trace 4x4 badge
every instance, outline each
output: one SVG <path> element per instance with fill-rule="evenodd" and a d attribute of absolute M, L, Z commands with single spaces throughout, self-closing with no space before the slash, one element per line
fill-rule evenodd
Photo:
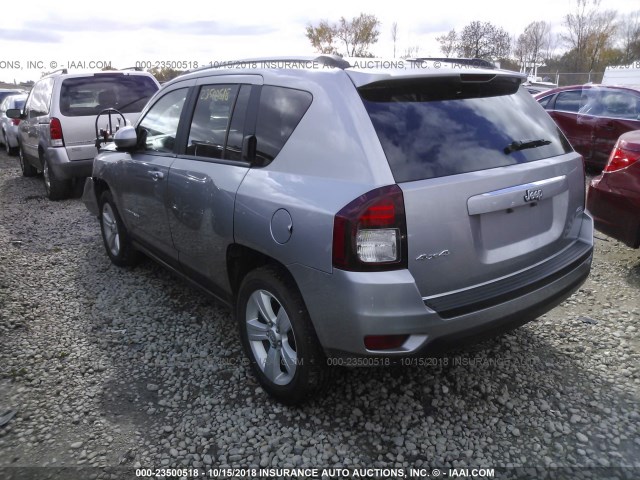
<path fill-rule="evenodd" d="M 542 189 L 538 189 L 532 190 L 527 189 L 525 192 L 524 199 L 525 202 L 530 202 L 537 201 L 541 199 L 543 195 L 543 193 Z"/>
<path fill-rule="evenodd" d="M 450 253 L 448 249 L 446 249 L 438 253 L 426 254 L 420 254 L 417 258 L 416 256 L 416 260 L 420 261 L 421 260 L 431 260 L 437 257 L 440 257 L 449 256 Z"/>

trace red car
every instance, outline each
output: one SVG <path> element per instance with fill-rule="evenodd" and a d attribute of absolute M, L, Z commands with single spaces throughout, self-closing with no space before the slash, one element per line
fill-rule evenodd
<path fill-rule="evenodd" d="M 640 129 L 640 87 L 623 87 L 599 85 L 578 85 L 551 89 L 533 96 L 547 111 L 565 135 L 575 150 L 583 156 L 587 166 L 599 169 L 604 167 L 613 147 L 620 135 L 629 131 Z"/>
<path fill-rule="evenodd" d="M 592 179 L 588 189 L 587 208 L 594 218 L 596 229 L 616 239 L 633 248 L 640 248 L 640 130 L 623 134 L 617 142 L 601 175 Z"/>

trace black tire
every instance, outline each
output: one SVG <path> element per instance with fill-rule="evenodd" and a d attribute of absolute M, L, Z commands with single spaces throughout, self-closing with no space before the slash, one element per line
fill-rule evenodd
<path fill-rule="evenodd" d="M 100 220 L 101 232 L 106 252 L 112 262 L 116 265 L 122 267 L 135 265 L 139 259 L 139 254 L 132 245 L 128 234 L 115 205 L 111 193 L 107 190 L 102 193 L 100 200 Z"/>
<path fill-rule="evenodd" d="M 50 167 L 47 159 L 44 155 L 42 158 L 43 174 L 46 195 L 51 200 L 59 200 L 67 198 L 71 195 L 71 180 L 58 178 Z"/>
<path fill-rule="evenodd" d="M 19 161 L 21 170 L 23 176 L 28 177 L 32 177 L 37 175 L 37 169 L 31 165 L 28 161 L 24 156 L 23 150 L 21 145 L 19 145 L 18 150 Z"/>
<path fill-rule="evenodd" d="M 237 296 L 236 313 L 242 344 L 254 374 L 265 391 L 283 404 L 292 405 L 299 404 L 307 399 L 322 386 L 327 378 L 327 364 L 299 290 L 289 276 L 273 266 L 265 266 L 248 273 L 242 282 Z M 249 337 L 250 329 L 254 336 L 252 341 Z M 282 315 L 282 308 L 287 316 Z M 269 361 L 276 358 L 277 362 Z"/>

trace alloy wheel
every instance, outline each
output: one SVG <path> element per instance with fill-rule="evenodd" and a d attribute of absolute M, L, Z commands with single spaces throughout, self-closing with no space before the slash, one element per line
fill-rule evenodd
<path fill-rule="evenodd" d="M 277 385 L 287 385 L 292 381 L 296 371 L 298 358 L 295 337 L 291 322 L 285 309 L 275 296 L 265 290 L 256 290 L 248 300 L 245 318 L 249 343 L 253 354 L 258 366 L 268 380 Z"/>
<path fill-rule="evenodd" d="M 109 203 L 105 203 L 102 212 L 102 216 L 103 234 L 108 248 L 113 256 L 118 256 L 120 252 L 120 236 L 116 219 L 112 208 Z"/>

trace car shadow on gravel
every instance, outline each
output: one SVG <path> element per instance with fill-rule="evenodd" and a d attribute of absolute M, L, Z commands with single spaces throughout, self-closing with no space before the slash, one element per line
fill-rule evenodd
<path fill-rule="evenodd" d="M 635 287 L 640 288 L 640 260 L 637 264 L 630 268 L 626 276 L 626 280 L 631 286 Z M 640 297 L 640 292 L 638 294 Z"/>
<path fill-rule="evenodd" d="M 344 428 L 357 433 L 358 442 L 367 445 L 373 461 L 379 451 L 402 453 L 410 463 L 424 458 L 424 452 L 406 452 L 405 438 L 451 438 L 450 433 L 455 432 L 466 438 L 485 439 L 490 428 L 497 425 L 498 435 L 493 434 L 489 444 L 520 444 L 531 464 L 539 463 L 539 453 L 533 446 L 541 447 L 553 440 L 562 443 L 565 455 L 570 452 L 575 461 L 581 456 L 576 453 L 577 448 L 619 452 L 621 462 L 630 464 L 637 454 L 637 446 L 633 443 L 640 431 L 620 431 L 617 443 L 609 443 L 618 421 L 622 416 L 633 426 L 632 415 L 640 400 L 630 386 L 618 385 L 605 380 L 602 369 L 618 360 L 604 351 L 594 352 L 588 364 L 575 358 L 574 352 L 561 350 L 540 336 L 536 327 L 527 326 L 507 335 L 438 357 L 424 359 L 424 363 L 409 363 L 404 366 L 379 369 L 357 369 L 340 371 L 329 395 L 318 399 L 304 409 L 317 417 L 321 424 L 330 426 L 327 430 Z M 585 444 L 578 445 L 577 433 L 581 433 L 590 440 Z M 373 433 L 380 439 L 381 449 L 370 441 Z"/>

